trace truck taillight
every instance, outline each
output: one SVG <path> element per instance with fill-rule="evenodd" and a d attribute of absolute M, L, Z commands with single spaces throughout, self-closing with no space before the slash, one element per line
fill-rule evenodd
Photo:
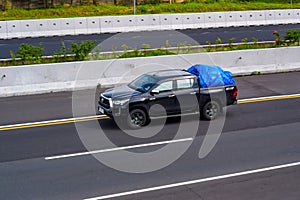
<path fill-rule="evenodd" d="M 233 97 L 235 97 L 236 98 L 238 94 L 238 90 L 237 87 L 236 87 L 233 93 Z"/>

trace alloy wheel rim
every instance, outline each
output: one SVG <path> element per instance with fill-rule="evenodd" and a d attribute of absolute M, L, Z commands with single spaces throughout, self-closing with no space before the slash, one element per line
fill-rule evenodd
<path fill-rule="evenodd" d="M 131 117 L 132 124 L 136 126 L 142 126 L 144 122 L 144 118 L 143 114 L 139 112 L 136 112 L 132 114 Z"/>
<path fill-rule="evenodd" d="M 206 112 L 206 114 L 211 118 L 212 118 L 216 115 L 217 111 L 217 106 L 213 104 L 211 104 L 207 107 Z"/>

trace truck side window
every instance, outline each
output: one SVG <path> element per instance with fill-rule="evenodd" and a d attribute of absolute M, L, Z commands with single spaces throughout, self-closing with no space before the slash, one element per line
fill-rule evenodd
<path fill-rule="evenodd" d="M 154 89 L 152 90 L 155 92 L 159 92 L 159 93 L 163 92 L 172 91 L 173 87 L 173 81 L 168 81 L 164 82 L 159 85 Z"/>
<path fill-rule="evenodd" d="M 184 89 L 193 88 L 195 83 L 193 82 L 196 80 L 192 79 L 188 78 L 190 79 L 181 79 L 177 80 L 177 89 Z"/>

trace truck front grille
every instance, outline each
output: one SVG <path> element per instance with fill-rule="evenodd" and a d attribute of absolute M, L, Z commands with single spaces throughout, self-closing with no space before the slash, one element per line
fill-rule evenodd
<path fill-rule="evenodd" d="M 100 105 L 107 109 L 111 108 L 110 107 L 109 99 L 106 98 L 102 96 L 100 96 L 99 103 L 98 101 L 99 105 Z"/>

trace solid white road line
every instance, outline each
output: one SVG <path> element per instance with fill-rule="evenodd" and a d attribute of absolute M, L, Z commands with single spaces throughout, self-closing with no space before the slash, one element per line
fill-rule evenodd
<path fill-rule="evenodd" d="M 177 143 L 182 142 L 191 141 L 194 139 L 192 138 L 184 138 L 186 139 L 182 139 L 165 141 L 150 143 L 135 145 L 129 146 L 119 147 L 108 149 L 98 150 L 85 152 L 69 154 L 57 156 L 46 157 L 45 160 L 52 160 L 57 159 L 74 157 L 79 156 L 89 155 L 93 154 L 110 152 L 115 151 L 125 150 L 137 148 L 147 147 L 161 145 L 173 143 Z"/>
<path fill-rule="evenodd" d="M 119 193 L 107 195 L 84 199 L 87 200 L 101 200 L 111 198 L 126 196 L 136 194 L 154 191 L 172 188 L 176 187 L 183 186 L 200 183 L 229 178 L 241 176 L 258 173 L 281 169 L 300 165 L 300 162 L 294 162 L 296 163 L 292 163 L 275 166 L 246 171 L 235 173 L 224 175 L 212 177 L 201 179 L 183 182 L 176 183 L 172 184 L 159 186 L 148 188 L 130 191 Z"/>

